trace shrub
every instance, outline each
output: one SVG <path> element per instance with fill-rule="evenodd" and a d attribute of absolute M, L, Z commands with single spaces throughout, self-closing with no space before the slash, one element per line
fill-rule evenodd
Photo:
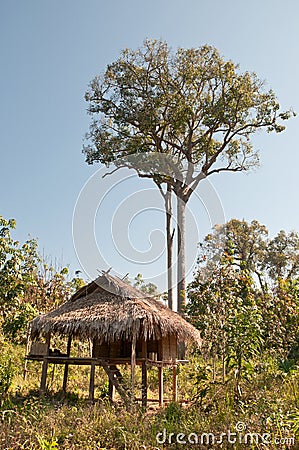
<path fill-rule="evenodd" d="M 13 371 L 14 373 L 13 364 L 11 358 L 5 353 L 3 353 L 0 357 L 0 400 L 4 400 L 3 399 L 7 394 L 10 387 L 12 383 L 13 377 Z"/>

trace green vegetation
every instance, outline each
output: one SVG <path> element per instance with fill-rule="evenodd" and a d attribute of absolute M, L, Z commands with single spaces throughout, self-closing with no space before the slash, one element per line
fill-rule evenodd
<path fill-rule="evenodd" d="M 179 401 L 159 409 L 156 403 L 150 403 L 146 413 L 138 403 L 133 411 L 127 412 L 119 400 L 113 405 L 109 404 L 107 376 L 101 368 L 97 368 L 96 375 L 95 404 L 88 403 L 89 368 L 69 367 L 68 393 L 64 396 L 61 390 L 63 375 L 63 366 L 49 367 L 47 394 L 41 399 L 38 394 L 41 371 L 41 363 L 29 361 L 24 380 L 25 327 L 33 312 L 38 313 L 57 305 L 67 295 L 82 283 L 79 279 L 68 281 L 66 269 L 56 271 L 45 263 L 41 264 L 36 245 L 22 246 L 11 238 L 11 229 L 15 222 L 2 220 L 0 278 L 1 282 L 0 385 L 0 448 L 4 450 L 23 449 L 81 449 L 87 450 L 187 448 L 280 449 L 297 448 L 291 439 L 299 437 L 299 361 L 298 317 L 299 238 L 296 232 L 286 233 L 282 231 L 271 240 L 267 235 L 267 229 L 256 221 L 250 222 L 233 220 L 217 229 L 202 242 L 197 271 L 188 290 L 189 302 L 186 312 L 190 319 L 201 331 L 204 341 L 202 351 L 189 349 L 190 363 L 179 367 Z M 148 376 L 150 398 L 157 398 L 158 375 L 156 369 L 150 369 Z M 246 432 L 255 438 L 247 447 L 243 442 L 227 443 L 229 430 L 244 439 Z M 171 399 L 171 372 L 165 369 L 165 396 Z M 137 286 L 145 284 L 140 274 L 134 280 Z M 140 386 L 142 373 L 136 372 L 136 387 Z M 130 379 L 129 369 L 124 371 L 124 379 Z M 184 439 L 179 433 L 185 434 L 186 445 L 177 442 Z M 214 443 L 207 444 L 207 439 L 216 439 Z M 199 445 L 193 444 L 198 435 Z M 89 345 L 75 342 L 75 346 Z M 266 445 L 261 436 L 268 440 Z"/>
<path fill-rule="evenodd" d="M 40 373 L 39 363 L 30 362 L 26 381 L 23 380 L 23 362 L 24 346 L 6 343 L 6 352 L 10 354 L 13 366 L 8 371 L 13 380 L 8 394 L 2 394 L 0 417 L 0 449 L 83 449 L 125 449 L 194 448 L 193 444 L 185 445 L 177 444 L 172 436 L 172 444 L 161 445 L 156 439 L 157 433 L 162 433 L 165 428 L 168 437 L 171 433 L 197 434 L 214 433 L 218 440 L 221 433 L 234 432 L 236 425 L 240 422 L 246 424 L 247 432 L 256 433 L 271 433 L 271 439 L 293 437 L 299 425 L 299 368 L 295 365 L 289 366 L 270 353 L 249 360 L 246 372 L 241 375 L 242 396 L 236 395 L 234 372 L 230 371 L 223 382 L 220 362 L 216 362 L 216 375 L 212 369 L 212 360 L 193 355 L 190 365 L 180 367 L 179 380 L 179 403 L 170 403 L 160 410 L 156 407 L 150 407 L 146 413 L 138 404 L 134 411 L 129 413 L 118 403 L 111 407 L 107 398 L 107 379 L 99 368 L 97 374 L 96 403 L 92 405 L 87 402 L 88 388 L 88 370 L 84 368 L 70 370 L 69 392 L 64 399 L 60 390 L 63 374 L 58 366 L 55 371 L 55 376 L 49 384 L 48 394 L 43 398 L 39 398 L 37 390 Z M 149 374 L 149 382 L 151 394 L 157 396 L 157 373 L 153 369 Z M 209 448 L 248 448 L 243 445 L 228 446 L 225 442 Z M 266 448 L 270 449 L 295 448 L 273 443 Z M 170 374 L 165 371 L 165 386 L 171 387 Z M 208 448 L 205 444 L 195 448 Z M 252 445 L 250 448 L 265 448 Z"/>
<path fill-rule="evenodd" d="M 30 320 L 40 313 L 45 312 L 61 303 L 84 283 L 82 279 L 76 277 L 69 281 L 67 267 L 57 268 L 39 255 L 37 240 L 31 239 L 22 244 L 11 236 L 17 224 L 14 219 L 6 220 L 0 214 L 0 329 L 5 337 L 16 343 L 25 343 L 28 324 Z"/>

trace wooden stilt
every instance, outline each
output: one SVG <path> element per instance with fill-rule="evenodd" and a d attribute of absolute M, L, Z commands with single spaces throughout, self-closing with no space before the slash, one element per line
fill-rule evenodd
<path fill-rule="evenodd" d="M 67 363 L 66 362 L 64 369 L 64 373 L 62 389 L 62 390 L 65 395 L 66 391 L 68 375 L 69 364 Z"/>
<path fill-rule="evenodd" d="M 63 384 L 62 389 L 63 393 L 66 393 L 67 382 L 68 374 L 69 364 L 67 363 L 65 363 L 64 372 Z M 72 338 L 72 337 L 71 334 L 68 338 L 67 347 L 67 354 L 68 358 L 70 355 L 71 346 Z"/>
<path fill-rule="evenodd" d="M 40 393 L 42 396 L 45 392 L 46 388 L 46 380 L 47 376 L 48 362 L 47 356 L 46 355 L 43 359 L 42 371 L 40 387 Z"/>
<path fill-rule="evenodd" d="M 143 340 L 142 343 L 142 358 L 147 359 L 147 341 Z"/>
<path fill-rule="evenodd" d="M 173 394 L 173 401 L 176 402 L 177 402 L 177 366 L 174 365 L 173 368 L 172 386 Z"/>
<path fill-rule="evenodd" d="M 31 332 L 31 328 L 29 325 L 27 332 L 26 349 L 26 357 L 29 356 L 31 343 L 30 332 Z M 26 358 L 25 357 L 24 366 L 23 379 L 26 380 L 27 372 L 27 364 L 28 362 Z"/>
<path fill-rule="evenodd" d="M 131 355 L 131 378 L 132 394 L 132 398 L 134 401 L 135 393 L 135 377 L 136 359 L 136 336 L 133 336 L 132 340 Z"/>
<path fill-rule="evenodd" d="M 91 364 L 90 377 L 89 394 L 89 400 L 93 402 L 94 400 L 94 390 L 95 372 L 95 364 L 93 361 Z"/>
<path fill-rule="evenodd" d="M 143 362 L 142 363 L 142 406 L 145 410 L 147 406 L 147 366 L 145 361 Z"/>
<path fill-rule="evenodd" d="M 49 332 L 46 336 L 47 351 L 47 355 L 44 356 L 43 360 L 42 371 L 40 387 L 40 394 L 42 395 L 45 393 L 46 389 L 47 370 L 48 368 L 48 360 L 47 356 L 49 355 L 50 339 L 50 335 Z"/>
<path fill-rule="evenodd" d="M 142 342 L 142 358 L 144 358 L 144 360 L 142 363 L 142 406 L 145 410 L 147 406 L 147 363 L 146 365 L 147 358 L 147 342 L 148 341 L 144 340 Z"/>
<path fill-rule="evenodd" d="M 164 394 L 163 377 L 163 368 L 162 366 L 158 368 L 159 374 L 159 405 L 162 407 L 164 403 Z"/>

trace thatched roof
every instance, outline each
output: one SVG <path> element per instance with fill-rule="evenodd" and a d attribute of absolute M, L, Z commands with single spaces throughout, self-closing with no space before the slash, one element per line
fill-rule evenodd
<path fill-rule="evenodd" d="M 201 345 L 201 340 L 199 331 L 186 321 L 177 313 L 172 311 L 161 302 L 131 286 L 120 279 L 105 273 L 94 281 L 78 290 L 70 299 L 58 308 L 46 314 L 40 315 L 31 322 L 31 336 L 35 338 L 50 332 L 62 335 L 71 335 L 81 338 L 92 338 L 96 337 L 101 341 L 111 342 L 122 338 L 130 340 L 135 335 L 136 339 L 160 339 L 169 335 L 176 335 L 179 341 L 192 342 Z"/>

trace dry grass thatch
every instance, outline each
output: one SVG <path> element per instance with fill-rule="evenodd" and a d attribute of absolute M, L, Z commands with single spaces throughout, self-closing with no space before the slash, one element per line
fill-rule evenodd
<path fill-rule="evenodd" d="M 58 308 L 46 314 L 40 315 L 31 322 L 31 337 L 35 338 L 50 332 L 62 335 L 70 335 L 81 338 L 97 338 L 101 341 L 111 342 L 121 339 L 131 340 L 134 336 L 138 339 L 160 339 L 169 335 L 175 335 L 179 341 L 192 342 L 201 345 L 201 340 L 199 332 L 178 314 L 174 312 L 160 302 L 129 285 L 120 279 L 104 273 L 103 275 L 78 291 L 65 303 Z"/>

